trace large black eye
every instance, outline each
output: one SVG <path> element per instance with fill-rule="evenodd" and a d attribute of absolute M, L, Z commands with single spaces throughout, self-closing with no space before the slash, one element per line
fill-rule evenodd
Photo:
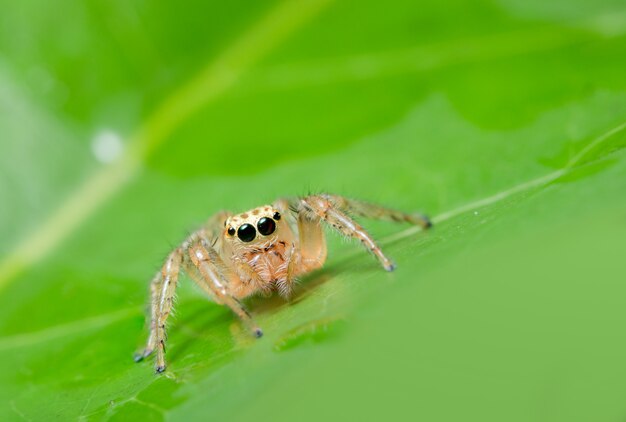
<path fill-rule="evenodd" d="M 258 221 L 257 226 L 258 230 L 261 234 L 266 236 L 271 234 L 275 231 L 276 227 L 276 225 L 275 221 L 270 218 L 264 217 Z"/>
<path fill-rule="evenodd" d="M 242 224 L 244 225 L 240 226 L 237 232 L 238 237 L 244 242 L 251 242 L 256 236 L 256 231 L 253 225 L 249 224 Z"/>

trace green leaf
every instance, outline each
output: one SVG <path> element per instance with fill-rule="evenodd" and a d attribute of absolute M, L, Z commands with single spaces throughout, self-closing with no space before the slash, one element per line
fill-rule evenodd
<path fill-rule="evenodd" d="M 610 421 L 624 419 L 626 383 L 625 291 L 626 179 L 626 10 L 621 2 L 457 1 L 332 2 L 328 0 L 150 4 L 124 1 L 4 3 L 0 39 L 0 331 L 0 420 L 165 420 L 350 420 Z M 201 222 L 220 209 L 242 211 L 285 195 L 301 195 L 311 191 L 328 191 L 408 210 L 428 211 L 436 225 L 430 230 L 364 221 L 399 267 L 388 274 L 358 245 L 328 233 L 330 253 L 326 268 L 304 277 L 293 299 L 253 298 L 247 304 L 266 334 L 261 340 L 252 339 L 229 310 L 208 301 L 183 277 L 168 334 L 167 372 L 156 376 L 151 361 L 135 364 L 131 357 L 147 337 L 144 315 L 149 280 L 167 253 Z"/>

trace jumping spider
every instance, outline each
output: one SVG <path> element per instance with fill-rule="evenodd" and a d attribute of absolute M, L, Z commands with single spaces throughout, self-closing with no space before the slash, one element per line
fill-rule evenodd
<path fill-rule="evenodd" d="M 285 297 L 290 296 L 296 277 L 322 267 L 327 255 L 326 243 L 321 222 L 328 224 L 335 230 L 345 235 L 359 240 L 365 248 L 371 251 L 387 271 L 394 270 L 394 264 L 386 257 L 367 231 L 349 216 L 353 214 L 368 218 L 398 222 L 408 222 L 426 228 L 431 226 L 429 219 L 422 214 L 407 214 L 380 206 L 328 194 L 318 194 L 290 200 L 282 199 L 271 205 L 262 206 L 238 215 L 221 212 L 212 217 L 203 228 L 193 233 L 168 256 L 161 270 L 156 274 L 151 283 L 151 319 L 150 332 L 145 349 L 134 357 L 137 362 L 156 351 L 155 369 L 158 373 L 165 371 L 165 325 L 172 308 L 173 299 L 180 271 L 184 269 L 191 279 L 216 302 L 227 306 L 236 313 L 256 337 L 262 336 L 262 332 L 239 300 L 256 293 L 269 294 L 275 291 Z"/>

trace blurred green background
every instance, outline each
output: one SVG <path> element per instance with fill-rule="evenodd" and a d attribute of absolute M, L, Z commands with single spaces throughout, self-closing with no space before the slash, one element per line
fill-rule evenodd
<path fill-rule="evenodd" d="M 332 1 L 326 0 L 149 2 L 121 0 L 0 2 L 0 418 L 4 420 L 205 420 L 625 421 L 626 411 L 626 6 L 623 0 Z M 145 339 L 144 313 L 150 279 L 170 249 L 211 214 L 224 208 L 240 212 L 282 196 L 326 190 L 403 209 L 428 211 L 436 223 L 432 231 L 420 233 L 404 226 L 365 222 L 399 266 L 390 275 L 356 245 L 329 233 L 330 257 L 326 268 L 304 278 L 293 300 L 253 299 L 247 304 L 266 333 L 259 341 L 250 338 L 229 310 L 209 302 L 183 277 L 169 332 L 166 374 L 154 375 L 151 361 L 134 364 L 131 357 Z"/>

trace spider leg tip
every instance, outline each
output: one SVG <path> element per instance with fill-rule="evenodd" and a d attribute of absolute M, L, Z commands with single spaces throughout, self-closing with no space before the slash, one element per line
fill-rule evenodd
<path fill-rule="evenodd" d="M 263 336 L 263 331 L 259 328 L 258 327 L 253 330 L 254 337 L 259 338 Z"/>
<path fill-rule="evenodd" d="M 419 214 L 420 224 L 424 229 L 428 229 L 432 227 L 433 225 L 432 221 L 427 215 L 423 214 Z"/>
<path fill-rule="evenodd" d="M 384 265 L 384 269 L 389 272 L 391 272 L 395 270 L 396 268 L 396 264 L 389 262 L 388 264 Z"/>
<path fill-rule="evenodd" d="M 166 368 L 165 365 L 160 365 L 155 367 L 155 373 L 160 374 L 164 372 Z"/>
<path fill-rule="evenodd" d="M 144 354 L 138 352 L 134 354 L 133 357 L 134 362 L 139 362 L 143 360 L 144 358 Z"/>

